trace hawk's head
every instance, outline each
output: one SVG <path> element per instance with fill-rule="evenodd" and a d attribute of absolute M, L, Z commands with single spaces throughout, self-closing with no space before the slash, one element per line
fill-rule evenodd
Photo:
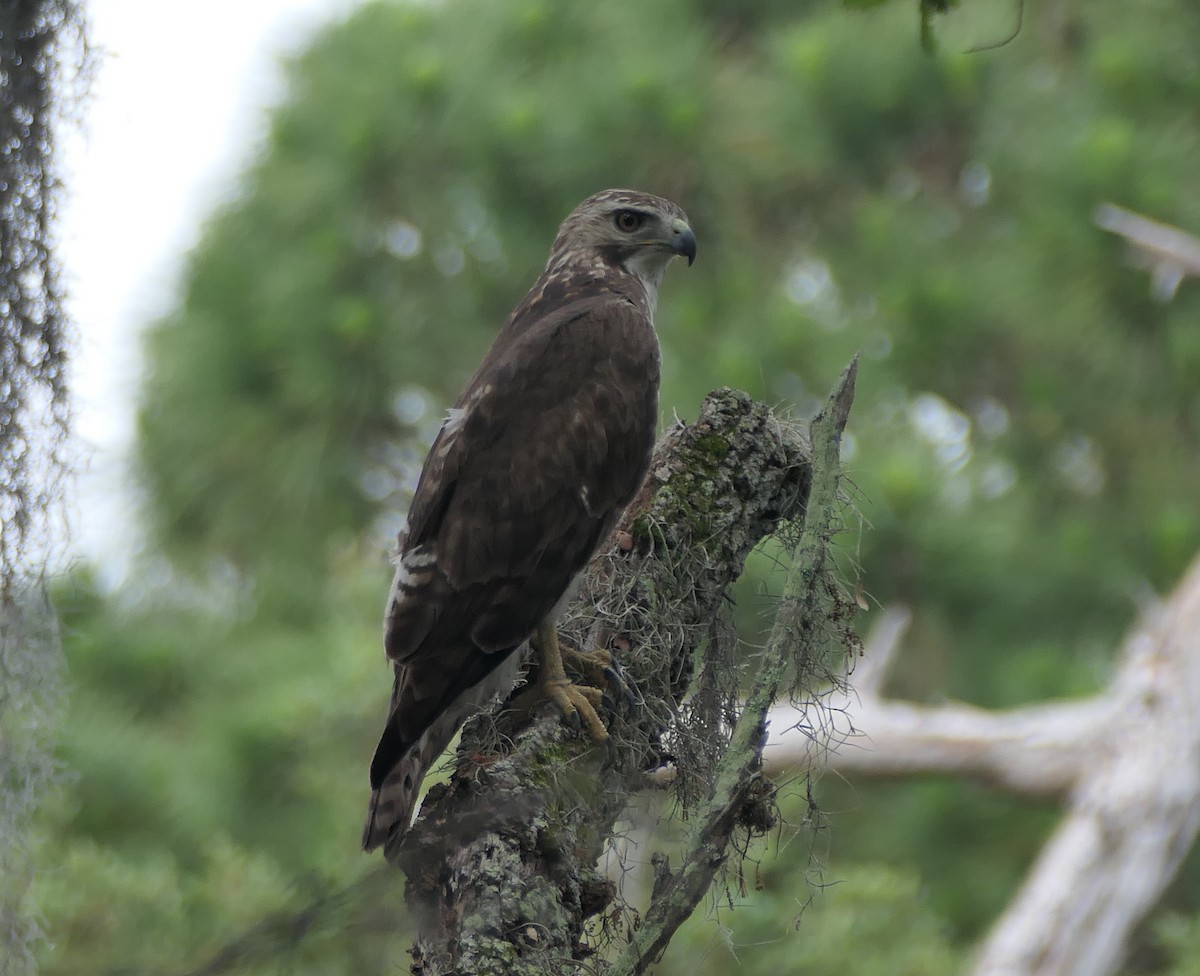
<path fill-rule="evenodd" d="M 661 197 L 633 190 L 609 189 L 588 197 L 563 221 L 551 252 L 549 267 L 573 263 L 599 264 L 620 268 L 639 277 L 649 289 L 656 289 L 669 262 L 676 255 L 686 256 L 690 266 L 696 255 L 696 240 L 685 213 L 678 205 Z"/>

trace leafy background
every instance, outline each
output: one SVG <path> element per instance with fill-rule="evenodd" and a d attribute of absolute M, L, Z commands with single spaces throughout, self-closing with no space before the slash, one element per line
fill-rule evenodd
<path fill-rule="evenodd" d="M 708 389 L 731 384 L 805 417 L 855 350 L 864 351 L 847 457 L 864 523 L 844 540 L 873 601 L 908 603 L 916 619 L 890 692 L 922 702 L 956 698 L 995 708 L 1093 692 L 1106 682 L 1115 649 L 1148 592 L 1168 590 L 1199 546 L 1200 288 L 1189 282 L 1163 303 L 1091 216 L 1107 200 L 1193 230 L 1200 227 L 1200 8 L 1186 0 L 1027 2 L 1020 34 L 997 51 L 957 53 L 1011 31 L 1013 4 L 970 0 L 945 24 L 937 53 L 921 48 L 917 5 L 809 2 L 458 0 L 436 5 L 370 2 L 325 30 L 287 66 L 286 96 L 269 116 L 267 138 L 189 257 L 172 310 L 148 331 L 137 450 L 148 546 L 127 586 L 110 593 L 84 568 L 58 590 L 73 688 L 59 755 L 69 775 L 46 823 L 38 899 L 50 936 L 43 972 L 184 972 L 245 931 L 237 971 L 338 974 L 403 969 L 405 940 L 384 888 L 353 904 L 337 927 L 282 934 L 253 926 L 361 879 L 371 866 L 356 850 L 366 768 L 387 690 L 376 625 L 388 574 L 382 555 L 435 423 L 539 268 L 558 220 L 587 193 L 614 184 L 657 190 L 684 204 L 701 240 L 697 266 L 669 274 L 657 319 L 664 349 L 663 416 L 692 417 Z M 715 899 L 670 949 L 662 972 L 953 973 L 1014 890 L 1057 814 L 970 784 L 929 778 L 882 784 L 825 779 L 816 789 L 828 826 L 815 838 L 788 828 L 768 843 L 747 896 Z M 1200 866 L 1193 857 L 1138 945 L 1129 972 L 1194 973 L 1200 953 Z M 752 641 L 770 607 L 766 558 L 739 592 L 741 624 Z M 807 813 L 799 796 L 784 811 L 798 825 Z"/>

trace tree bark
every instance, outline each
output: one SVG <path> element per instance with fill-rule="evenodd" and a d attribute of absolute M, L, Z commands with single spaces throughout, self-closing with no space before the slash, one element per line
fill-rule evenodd
<path fill-rule="evenodd" d="M 715 674 L 712 662 L 732 660 L 735 640 L 726 616 L 727 588 L 741 573 L 747 553 L 783 520 L 803 515 L 813 477 L 808 441 L 743 394 L 725 389 L 709 395 L 695 424 L 670 429 L 657 447 L 648 481 L 606 550 L 592 564 L 564 632 L 578 646 L 610 648 L 617 653 L 633 697 L 609 717 L 610 743 L 599 748 L 565 726 L 552 708 L 542 709 L 530 724 L 512 710 L 477 718 L 466 725 L 450 784 L 433 789 L 396 859 L 408 876 L 407 897 L 422 930 L 413 952 L 413 973 L 552 974 L 595 971 L 589 959 L 611 938 L 632 937 L 617 918 L 615 886 L 596 867 L 630 795 L 646 785 L 648 773 L 668 763 L 679 764 L 685 799 L 702 812 L 722 799 L 714 793 L 721 754 L 711 733 L 728 743 L 732 727 L 685 731 L 697 717 L 721 727 L 720 709 L 736 701 L 736 668 L 732 686 L 708 698 L 701 694 Z M 726 800 L 723 841 L 718 828 L 709 854 L 714 872 L 724 857 L 730 830 L 753 822 L 763 798 L 741 777 Z M 710 701 L 702 715 L 690 702 Z M 663 865 L 662 882 L 678 881 Z M 683 697 L 694 686 L 700 690 L 686 704 Z"/>
<path fill-rule="evenodd" d="M 852 402 L 857 358 L 844 373 L 828 404 L 812 424 L 814 465 L 806 516 L 794 547 L 791 564 L 770 635 L 747 700 L 731 729 L 728 748 L 718 761 L 708 804 L 690 844 L 683 849 L 681 869 L 672 875 L 662 855 L 651 900 L 643 921 L 613 964 L 614 976 L 638 976 L 659 958 L 676 931 L 698 906 L 725 860 L 730 843 L 740 820 L 752 836 L 773 827 L 774 817 L 770 804 L 775 792 L 762 775 L 763 749 L 766 743 L 768 713 L 790 677 L 792 690 L 810 691 L 813 677 L 827 675 L 822 659 L 833 641 L 840 661 L 857 640 L 847 626 L 854 607 L 841 592 L 829 570 L 829 545 L 842 526 L 840 498 L 840 443 Z M 807 710 L 823 707 L 808 698 Z"/>

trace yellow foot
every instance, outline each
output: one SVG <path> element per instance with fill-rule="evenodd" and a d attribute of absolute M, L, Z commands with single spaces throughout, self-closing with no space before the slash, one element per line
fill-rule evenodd
<path fill-rule="evenodd" d="M 560 642 L 560 652 L 564 665 L 583 677 L 587 683 L 595 688 L 602 688 L 607 685 L 612 686 L 620 681 L 615 669 L 613 656 L 606 650 L 600 649 L 589 652 L 578 650 Z"/>
<path fill-rule="evenodd" d="M 608 732 L 598 713 L 604 694 L 597 688 L 573 683 L 564 675 L 543 678 L 539 680 L 536 690 L 556 704 L 568 720 L 575 724 L 582 723 L 595 743 L 604 743 L 608 738 Z"/>
<path fill-rule="evenodd" d="M 611 656 L 605 650 L 590 654 L 560 646 L 556 628 L 551 622 L 542 625 L 530 640 L 538 656 L 540 671 L 538 680 L 534 687 L 520 697 L 529 701 L 539 698 L 550 698 L 570 722 L 586 729 L 594 742 L 603 744 L 608 738 L 608 732 L 598 713 L 606 696 L 600 688 L 572 682 L 566 675 L 563 662 L 564 655 L 579 665 L 579 670 L 587 676 L 597 678 L 596 684 L 604 681 L 606 675 L 613 673 Z"/>
<path fill-rule="evenodd" d="M 560 642 L 560 652 L 563 662 L 574 672 L 582 676 L 587 685 L 601 690 L 604 703 L 610 710 L 615 710 L 619 701 L 631 706 L 636 703 L 636 696 L 626 681 L 617 660 L 612 653 L 602 647 L 589 652 L 574 649 Z"/>

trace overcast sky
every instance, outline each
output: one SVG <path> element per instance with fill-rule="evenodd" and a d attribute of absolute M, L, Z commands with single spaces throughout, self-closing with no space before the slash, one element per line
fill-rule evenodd
<path fill-rule="evenodd" d="M 87 560 L 101 563 L 108 583 L 120 582 L 136 539 L 129 526 L 132 513 L 126 466 L 133 430 L 133 397 L 139 379 L 139 331 L 169 304 L 183 255 L 197 238 L 203 219 L 222 197 L 259 140 L 265 108 L 280 98 L 279 57 L 302 46 L 315 29 L 354 6 L 351 0 L 92 0 L 87 6 L 99 68 L 83 108 L 83 129 L 61 140 L 65 191 L 59 226 L 69 307 L 79 338 L 74 354 L 75 429 L 80 448 L 78 486 L 71 507 L 73 549 Z"/>

